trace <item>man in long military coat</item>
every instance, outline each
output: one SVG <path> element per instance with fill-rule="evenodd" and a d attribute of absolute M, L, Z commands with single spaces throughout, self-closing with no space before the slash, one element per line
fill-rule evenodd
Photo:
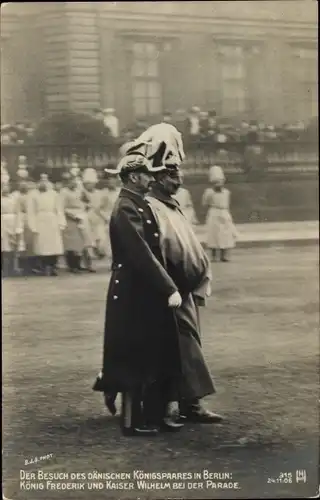
<path fill-rule="evenodd" d="M 148 192 L 153 173 L 164 168 L 152 169 L 150 163 L 142 153 L 133 153 L 123 158 L 118 167 L 123 186 L 114 207 L 110 222 L 110 236 L 113 258 L 112 273 L 108 291 L 105 321 L 103 364 L 102 370 L 92 389 L 108 394 L 122 393 L 121 427 L 124 434 L 146 436 L 155 435 L 161 430 L 179 430 L 182 425 L 164 418 L 170 395 L 181 375 L 180 351 L 178 334 L 174 311 L 182 302 L 177 286 L 164 267 L 159 240 L 160 236 L 156 220 L 144 196 Z"/>
<path fill-rule="evenodd" d="M 147 156 L 156 170 L 161 164 L 163 168 L 155 172 L 156 181 L 153 185 L 150 195 L 149 202 L 159 227 L 161 253 L 165 268 L 175 283 L 183 299 L 180 307 L 176 310 L 175 317 L 178 333 L 181 364 L 181 377 L 178 386 L 178 394 L 180 406 L 180 417 L 185 421 L 205 423 L 216 423 L 222 420 L 221 416 L 205 409 L 200 403 L 200 399 L 215 392 L 214 386 L 203 356 L 201 346 L 200 330 L 198 306 L 205 304 L 206 296 L 209 295 L 211 276 L 209 261 L 189 222 L 183 214 L 178 202 L 174 197 L 182 184 L 182 173 L 179 167 L 185 157 L 181 134 L 171 125 L 161 123 L 151 127 L 134 142 L 131 149 L 138 151 L 145 146 Z"/>
<path fill-rule="evenodd" d="M 179 336 L 179 344 L 182 367 L 182 374 L 179 386 L 180 420 L 204 423 L 217 423 L 223 420 L 221 416 L 206 409 L 200 404 L 200 399 L 216 391 L 213 382 L 202 353 L 198 307 L 205 304 L 206 298 L 210 293 L 211 274 L 209 261 L 190 223 L 181 209 L 179 203 L 174 197 L 182 182 L 182 174 L 173 156 L 166 162 L 166 169 L 155 174 L 155 182 L 147 199 L 148 200 L 157 220 L 161 237 L 160 241 L 165 268 L 170 276 L 175 282 L 182 297 L 182 303 L 175 313 Z"/>

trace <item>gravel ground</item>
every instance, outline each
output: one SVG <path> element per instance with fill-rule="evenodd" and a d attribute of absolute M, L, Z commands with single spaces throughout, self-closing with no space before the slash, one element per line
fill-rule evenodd
<path fill-rule="evenodd" d="M 44 500 L 194 498 L 277 498 L 310 497 L 316 495 L 318 490 L 319 417 L 318 336 L 318 258 L 317 247 L 301 248 L 237 249 L 230 264 L 213 263 L 214 280 L 213 295 L 201 316 L 205 355 L 216 381 L 218 393 L 206 399 L 206 406 L 225 415 L 225 422 L 220 425 L 187 425 L 180 434 L 162 436 L 148 440 L 120 437 L 117 418 L 106 414 L 100 395 L 90 390 L 101 363 L 102 332 L 108 273 L 102 268 L 94 275 L 71 276 L 62 271 L 59 277 L 16 278 L 3 281 L 3 477 L 5 497 L 11 500 Z M 190 473 L 194 479 L 178 479 L 146 482 L 159 484 L 166 489 L 139 489 L 133 471 Z M 55 489 L 38 475 L 40 470 L 46 473 L 66 473 L 69 477 L 52 482 L 85 489 Z M 109 482 L 99 478 L 90 480 L 93 470 L 101 473 L 128 472 L 132 479 Z M 212 473 L 225 473 L 230 475 L 207 481 L 206 470 Z M 296 470 L 306 471 L 306 481 L 296 482 Z M 26 471 L 36 475 L 31 481 L 19 480 Z M 135 489 L 111 489 L 113 485 L 120 486 L 126 484 Z M 91 483 L 104 489 L 89 490 Z M 37 457 L 38 463 L 25 463 Z M 85 475 L 74 479 L 75 472 Z M 279 474 L 289 473 L 278 481 Z"/>

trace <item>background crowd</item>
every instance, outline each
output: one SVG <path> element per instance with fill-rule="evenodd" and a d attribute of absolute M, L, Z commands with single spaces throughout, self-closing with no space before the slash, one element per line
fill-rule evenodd
<path fill-rule="evenodd" d="M 43 275 L 58 276 L 59 257 L 64 257 L 64 263 L 70 273 L 95 272 L 94 265 L 95 259 L 106 259 L 110 265 L 112 256 L 109 238 L 109 224 L 111 213 L 120 190 L 119 180 L 116 171 L 112 172 L 104 170 L 99 177 L 95 168 L 86 168 L 82 173 L 74 156 L 69 168 L 50 171 L 44 164 L 39 163 L 32 169 L 28 168 L 26 156 L 19 156 L 18 180 L 11 180 L 4 160 L 1 164 L 1 235 L 2 269 L 3 277 L 18 275 Z M 221 167 L 212 167 L 209 172 L 209 181 L 212 187 L 206 190 L 203 196 L 203 205 L 208 209 L 208 234 L 210 232 L 209 247 L 214 258 L 216 250 L 232 248 L 234 244 L 234 229 L 229 212 L 229 191 L 223 188 L 224 176 Z M 191 224 L 198 224 L 190 192 L 181 185 L 175 196 L 184 214 Z M 215 215 L 225 214 L 229 227 L 221 233 Z M 225 251 L 222 255 L 222 260 L 226 261 Z"/>
<path fill-rule="evenodd" d="M 165 112 L 162 117 L 158 117 L 154 120 L 138 119 L 128 126 L 122 128 L 115 109 L 94 109 L 89 117 L 102 127 L 93 134 L 100 135 L 102 129 L 106 139 L 121 143 L 138 136 L 152 124 L 161 121 L 173 124 L 183 135 L 185 140 L 204 141 L 217 143 L 238 142 L 252 143 L 261 142 L 307 140 L 317 137 L 317 121 L 314 117 L 307 122 L 284 123 L 280 126 L 266 123 L 256 120 L 230 120 L 218 115 L 215 110 L 202 110 L 194 105 L 189 111 L 183 110 L 178 110 L 174 112 Z M 5 124 L 1 126 L 1 144 L 31 144 L 36 143 L 42 138 L 41 131 L 46 120 L 39 123 L 21 122 L 13 124 Z"/>
<path fill-rule="evenodd" d="M 94 272 L 93 263 L 94 258 L 112 258 L 108 236 L 108 225 L 112 209 L 119 192 L 117 176 L 105 174 L 100 181 L 100 189 L 97 188 L 98 180 L 95 170 L 87 168 L 81 176 L 80 169 L 75 167 L 60 173 L 60 180 L 53 183 L 45 169 L 39 169 L 30 176 L 26 167 L 21 162 L 19 170 L 19 180 L 14 187 L 2 162 L 1 197 L 1 234 L 2 272 L 4 276 L 37 274 L 56 276 L 58 272 L 58 257 L 63 256 L 68 270 L 73 273 L 85 272 Z"/>

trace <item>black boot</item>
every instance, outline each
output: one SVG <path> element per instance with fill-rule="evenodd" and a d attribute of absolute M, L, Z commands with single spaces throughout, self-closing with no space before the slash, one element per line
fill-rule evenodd
<path fill-rule="evenodd" d="M 88 270 L 86 268 L 81 266 L 81 256 L 76 254 L 74 254 L 74 259 L 75 267 L 78 273 L 79 272 L 83 272 Z"/>
<path fill-rule="evenodd" d="M 80 263 L 77 261 L 79 260 L 77 255 L 72 251 L 68 251 L 66 254 L 67 264 L 70 272 L 74 273 L 76 274 L 80 272 L 79 266 L 80 268 Z"/>
<path fill-rule="evenodd" d="M 229 260 L 227 256 L 227 250 L 225 249 L 221 249 L 220 252 L 220 261 L 223 262 L 228 262 Z"/>
<path fill-rule="evenodd" d="M 182 401 L 179 406 L 180 412 L 180 421 L 184 422 L 201 423 L 213 424 L 214 423 L 219 423 L 223 421 L 223 417 L 220 415 L 212 412 L 204 408 L 201 404 L 199 400 L 194 400 L 192 401 Z"/>
<path fill-rule="evenodd" d="M 146 421 L 149 425 L 157 427 L 162 432 L 175 432 L 180 431 L 183 427 L 183 422 L 177 422 L 169 412 L 168 410 L 169 394 L 169 385 L 167 381 L 163 381 L 158 383 L 156 382 L 150 385 L 145 391 L 143 402 L 143 406 L 145 418 Z"/>
<path fill-rule="evenodd" d="M 150 437 L 158 435 L 159 431 L 155 426 L 147 425 L 144 420 L 142 410 L 141 393 L 139 390 L 134 392 L 126 392 L 122 393 L 122 406 L 120 423 L 122 432 L 124 436 L 131 436 Z"/>
<path fill-rule="evenodd" d="M 51 267 L 50 264 L 50 256 L 44 256 L 39 260 L 41 261 L 41 265 L 42 271 L 45 276 L 50 276 Z"/>
<path fill-rule="evenodd" d="M 2 267 L 1 265 L 2 271 L 2 277 L 4 278 L 9 277 L 10 274 L 9 269 L 9 261 L 8 254 L 7 252 L 3 252 L 1 253 Z"/>
<path fill-rule="evenodd" d="M 96 271 L 92 266 L 92 259 L 89 253 L 89 250 L 87 249 L 85 249 L 83 253 L 84 263 L 85 261 L 85 267 L 88 272 L 95 273 Z"/>
<path fill-rule="evenodd" d="M 216 249 L 212 248 L 214 249 L 211 249 L 211 260 L 213 263 L 216 259 L 217 253 Z"/>
<path fill-rule="evenodd" d="M 114 392 L 115 393 L 104 393 L 104 400 L 105 404 L 109 411 L 112 415 L 116 415 L 117 411 L 117 409 L 115 403 L 117 396 L 118 393 Z"/>
<path fill-rule="evenodd" d="M 69 272 L 74 272 L 73 251 L 66 251 L 65 254 L 65 260 L 67 268 Z"/>
<path fill-rule="evenodd" d="M 43 268 L 43 262 L 41 258 L 37 256 L 33 256 L 29 257 L 29 260 L 31 268 L 31 273 L 37 275 L 43 275 L 45 271 Z"/>
<path fill-rule="evenodd" d="M 25 276 L 30 276 L 32 272 L 30 260 L 30 257 L 26 256 L 20 256 L 19 261 L 19 266 L 22 271 L 22 274 Z"/>
<path fill-rule="evenodd" d="M 57 270 L 57 256 L 53 255 L 55 256 L 50 256 L 50 262 L 49 267 L 50 265 L 50 276 L 56 276 L 58 275 Z"/>

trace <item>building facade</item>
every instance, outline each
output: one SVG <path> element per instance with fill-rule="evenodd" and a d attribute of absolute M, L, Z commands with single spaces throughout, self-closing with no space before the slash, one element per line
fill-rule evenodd
<path fill-rule="evenodd" d="M 9 3 L 1 8 L 1 98 L 3 123 L 26 119 L 35 121 L 52 113 L 69 110 L 91 113 L 94 108 L 114 107 L 123 127 L 136 118 L 160 115 L 166 110 L 188 109 L 194 104 L 206 110 L 215 109 L 221 116 L 257 119 L 271 123 L 280 123 L 298 120 L 307 120 L 318 114 L 317 77 L 317 2 L 312 0 L 272 1 L 222 1 L 209 2 L 87 2 Z"/>

